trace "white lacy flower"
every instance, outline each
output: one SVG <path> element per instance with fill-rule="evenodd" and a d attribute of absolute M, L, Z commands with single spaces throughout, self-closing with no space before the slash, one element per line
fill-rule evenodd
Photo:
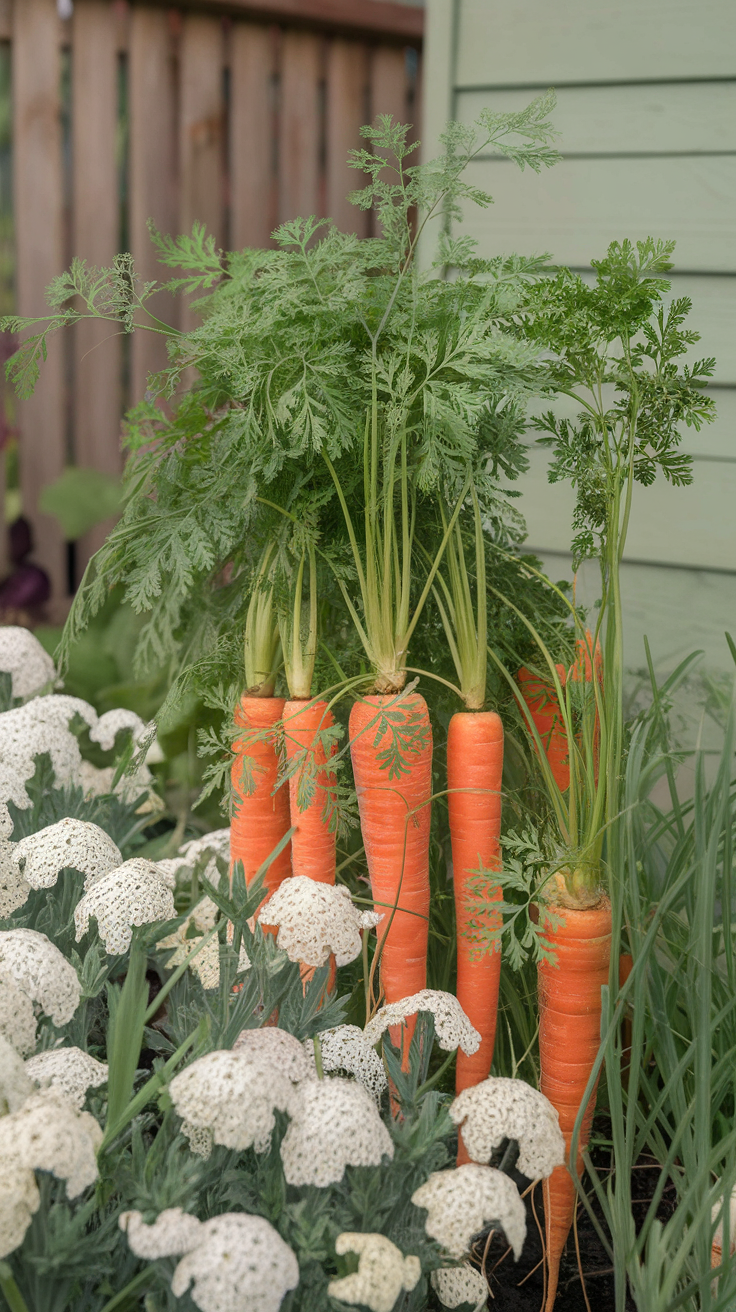
<path fill-rule="evenodd" d="M 126 708 L 116 708 L 101 715 L 95 725 L 90 730 L 90 739 L 100 745 L 104 751 L 112 750 L 115 745 L 117 733 L 125 729 L 131 729 L 133 742 L 137 745 L 141 739 L 151 734 L 154 726 L 150 723 L 144 723 L 136 713 Z"/>
<path fill-rule="evenodd" d="M 94 708 L 84 700 L 63 693 L 34 698 L 22 706 L 0 714 L 0 817 L 7 825 L 8 816 L 6 803 L 10 800 L 21 809 L 27 809 L 32 803 L 24 785 L 34 776 L 37 755 L 49 753 L 57 786 L 80 785 L 86 794 L 109 791 L 112 786 L 113 769 L 101 772 L 82 759 L 77 739 L 68 725 L 78 715 L 88 726 L 91 738 L 106 747 L 115 745 L 114 727 L 132 727 L 132 721 L 145 729 L 138 717 L 127 711 L 112 711 L 99 718 Z M 152 777 L 147 767 L 141 764 L 132 776 L 122 776 L 115 790 L 126 800 L 133 800 L 150 787 Z M 97 788 L 91 783 L 99 777 L 102 782 Z"/>
<path fill-rule="evenodd" d="M 411 1255 L 406 1257 L 391 1241 L 379 1233 L 341 1233 L 335 1241 L 335 1251 L 339 1256 L 349 1252 L 360 1255 L 358 1271 L 342 1278 L 333 1280 L 328 1284 L 327 1295 L 346 1303 L 363 1305 L 375 1312 L 391 1312 L 401 1292 L 414 1290 L 421 1274 L 421 1264 L 418 1257 Z"/>
<path fill-rule="evenodd" d="M 219 909 L 210 898 L 205 896 L 192 910 L 177 930 L 159 941 L 158 948 L 175 950 L 167 963 L 167 968 L 172 969 L 188 959 L 197 946 L 199 938 L 214 927 Z M 192 959 L 190 969 L 196 972 L 205 990 L 218 988 L 220 981 L 220 964 L 219 941 L 216 935 Z M 241 942 L 238 967 L 241 972 L 250 968 L 250 960 Z M 170 871 L 170 862 L 160 861 L 156 863 L 159 874 L 165 866 L 170 878 L 176 876 Z M 192 936 L 192 928 L 196 933 L 197 937 Z"/>
<path fill-rule="evenodd" d="M 384 1006 L 376 1014 L 367 1024 L 364 1031 L 366 1040 L 372 1045 L 378 1044 L 385 1030 L 422 1011 L 430 1012 L 434 1015 L 435 1032 L 440 1048 L 451 1052 L 459 1047 L 468 1055 L 474 1054 L 480 1046 L 481 1036 L 473 1026 L 453 994 L 439 990 L 423 989 L 414 995 Z"/>
<path fill-rule="evenodd" d="M 0 1033 L 0 1117 L 18 1110 L 34 1090 L 21 1056 Z"/>
<path fill-rule="evenodd" d="M 31 1095 L 18 1111 L 0 1119 L 0 1159 L 4 1164 L 49 1172 L 66 1182 L 66 1194 L 71 1199 L 75 1198 L 97 1178 L 96 1152 L 103 1138 L 101 1128 L 89 1113 L 76 1111 L 69 1103 L 51 1091 Z"/>
<path fill-rule="evenodd" d="M 205 1160 L 210 1157 L 214 1143 L 213 1133 L 210 1129 L 197 1127 L 186 1121 L 182 1121 L 181 1127 L 181 1133 L 187 1138 L 191 1152 Z"/>
<path fill-rule="evenodd" d="M 321 1032 L 317 1036 L 320 1045 L 322 1066 L 325 1073 L 342 1071 L 350 1074 L 368 1090 L 379 1104 L 383 1092 L 387 1086 L 387 1078 L 383 1062 L 358 1026 L 343 1024 Z M 304 1047 L 312 1065 L 316 1069 L 313 1039 L 304 1039 Z"/>
<path fill-rule="evenodd" d="M 33 889 L 49 888 L 56 884 L 59 875 L 64 868 L 71 868 L 87 876 L 87 884 L 121 864 L 122 856 L 114 841 L 96 824 L 68 817 L 18 841 L 14 852 L 24 878 Z"/>
<path fill-rule="evenodd" d="M 279 926 L 277 946 L 286 952 L 290 960 L 316 968 L 324 966 L 332 952 L 339 967 L 355 959 L 361 951 L 361 929 L 374 927 L 380 917 L 371 912 L 361 913 L 353 905 L 349 891 L 345 886 L 324 884 L 304 876 L 293 876 L 283 882 L 258 914 L 262 925 Z"/>
<path fill-rule="evenodd" d="M 30 888 L 19 867 L 17 857 L 17 845 L 9 841 L 6 837 L 0 836 L 0 920 L 6 920 L 27 901 Z"/>
<path fill-rule="evenodd" d="M 0 975 L 11 978 L 17 987 L 57 1026 L 65 1025 L 72 1017 L 79 1003 L 81 991 L 78 977 L 74 968 L 46 935 L 30 929 L 21 928 L 0 933 Z"/>
<path fill-rule="evenodd" d="M 93 883 L 77 905 L 74 913 L 77 942 L 88 930 L 90 918 L 95 918 L 99 934 L 109 954 L 123 954 L 129 949 L 132 937 L 132 927 L 176 918 L 176 913 L 172 893 L 160 877 L 155 863 L 142 858 L 135 858 L 120 865 Z"/>
<path fill-rule="evenodd" d="M 131 1251 L 137 1256 L 147 1261 L 151 1261 L 188 1252 L 198 1243 L 202 1228 L 202 1221 L 178 1207 L 163 1210 L 152 1224 L 145 1224 L 139 1211 L 124 1211 L 119 1218 L 120 1229 L 126 1234 Z"/>
<path fill-rule="evenodd" d="M 140 765 L 130 774 L 123 774 L 115 785 L 114 781 L 116 772 L 116 766 L 96 767 L 90 761 L 82 760 L 77 773 L 76 782 L 83 792 L 86 799 L 114 793 L 127 803 L 135 802 L 142 794 L 148 794 L 147 798 L 138 808 L 135 814 L 144 814 L 163 808 L 164 802 L 151 790 L 152 776 L 146 765 Z"/>
<path fill-rule="evenodd" d="M 379 1117 L 374 1101 L 360 1084 L 340 1078 L 329 1078 L 321 1080 L 304 1082 L 299 1086 L 291 1107 L 291 1122 L 282 1141 L 280 1150 L 286 1181 L 294 1185 L 314 1185 L 325 1187 L 341 1180 L 347 1166 L 379 1166 L 384 1155 L 393 1158 L 394 1147 L 387 1129 Z"/>
<path fill-rule="evenodd" d="M 427 1234 L 438 1242 L 454 1258 L 460 1259 L 469 1248 L 472 1237 L 493 1221 L 501 1226 L 517 1260 L 521 1253 L 526 1235 L 526 1215 L 523 1202 L 511 1178 L 494 1168 L 467 1163 L 454 1169 L 433 1173 L 412 1195 L 412 1204 L 428 1210 L 425 1226 Z"/>
<path fill-rule="evenodd" d="M 477 1307 L 484 1306 L 488 1297 L 488 1283 L 479 1271 L 468 1265 L 460 1267 L 439 1269 L 432 1272 L 431 1283 L 444 1307 L 455 1308 L 468 1303 Z"/>
<path fill-rule="evenodd" d="M 12 698 L 27 698 L 39 694 L 43 689 L 56 680 L 56 670 L 52 659 L 43 648 L 37 638 L 28 630 L 22 627 L 8 625 L 0 627 L 0 671 L 12 674 Z"/>
<path fill-rule="evenodd" d="M 275 1026 L 267 1026 L 255 1029 L 245 1029 L 240 1032 L 233 1046 L 233 1051 L 241 1053 L 258 1063 L 272 1064 L 279 1072 L 287 1077 L 295 1084 L 312 1077 L 314 1072 L 308 1056 L 299 1040 L 292 1034 Z"/>
<path fill-rule="evenodd" d="M 21 1245 L 34 1214 L 40 1206 L 40 1195 L 33 1171 L 13 1163 L 2 1161 L 0 1172 L 0 1259 L 5 1258 Z"/>
<path fill-rule="evenodd" d="M 77 1047 L 64 1047 L 45 1051 L 29 1059 L 25 1064 L 25 1073 L 41 1088 L 52 1087 L 79 1111 L 83 1107 L 88 1087 L 97 1087 L 107 1082 L 108 1066 Z"/>
<path fill-rule="evenodd" d="M 230 852 L 230 828 L 228 827 L 206 833 L 200 838 L 189 840 L 180 847 L 177 855 L 160 861 L 159 865 L 165 867 L 176 880 L 182 872 L 191 872 L 204 856 L 210 856 L 203 873 L 208 880 L 217 884 L 219 876 L 216 858 L 228 863 Z"/>
<path fill-rule="evenodd" d="M 227 1213 L 203 1222 L 175 1208 L 162 1212 L 152 1226 L 145 1226 L 138 1211 L 121 1214 L 120 1227 L 127 1233 L 131 1250 L 138 1256 L 147 1260 L 184 1254 L 172 1276 L 171 1289 L 175 1297 L 181 1297 L 191 1288 L 192 1301 L 204 1312 L 277 1312 L 286 1293 L 297 1286 L 299 1278 L 298 1263 L 293 1252 L 265 1218 L 239 1213 Z"/>
<path fill-rule="evenodd" d="M 21 1056 L 29 1056 L 35 1050 L 37 1022 L 32 1000 L 28 995 L 21 990 L 9 975 L 0 974 L 0 1036 L 4 1037 Z"/>
<path fill-rule="evenodd" d="M 171 1289 L 175 1297 L 181 1297 L 191 1288 L 192 1301 L 204 1312 L 277 1312 L 286 1294 L 299 1284 L 299 1267 L 295 1254 L 265 1218 L 238 1213 L 228 1213 L 203 1222 L 199 1243 L 182 1258 L 173 1275 Z"/>
<path fill-rule="evenodd" d="M 169 1092 L 177 1112 L 185 1122 L 198 1129 L 210 1130 L 216 1143 L 240 1151 L 253 1145 L 257 1152 L 266 1150 L 275 1123 L 274 1110 L 288 1111 L 293 1094 L 293 1086 L 287 1075 L 275 1068 L 271 1061 L 251 1057 L 245 1052 L 218 1050 L 202 1056 L 173 1078 L 169 1086 Z"/>
<path fill-rule="evenodd" d="M 459 1126 L 463 1141 L 470 1157 L 476 1162 L 487 1163 L 493 1150 L 505 1139 L 517 1140 L 519 1147 L 518 1169 L 530 1179 L 546 1178 L 565 1161 L 565 1144 L 559 1125 L 558 1113 L 544 1095 L 523 1081 L 506 1077 L 490 1077 L 480 1083 L 461 1091 L 449 1108 L 450 1117 Z"/>

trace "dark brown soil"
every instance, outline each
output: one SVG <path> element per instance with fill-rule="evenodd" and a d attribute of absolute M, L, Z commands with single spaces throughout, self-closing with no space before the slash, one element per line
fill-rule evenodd
<path fill-rule="evenodd" d="M 488 1308 L 506 1312 L 539 1312 L 543 1308 L 544 1274 L 542 1259 L 543 1207 L 541 1186 L 537 1186 L 532 1200 L 531 1192 L 526 1195 L 527 1217 L 527 1238 L 521 1258 L 516 1264 L 502 1234 L 479 1236 L 474 1247 L 479 1267 L 483 1262 L 492 1296 L 488 1302 Z M 574 1231 L 570 1235 L 562 1258 L 556 1308 L 563 1312 L 612 1312 L 615 1306 L 613 1273 L 611 1260 L 584 1206 L 579 1202 L 577 1217 L 578 1262 Z M 637 1231 L 645 1218 L 659 1175 L 659 1167 L 653 1160 L 643 1158 L 636 1164 L 632 1178 L 633 1212 Z M 656 1215 L 664 1222 L 671 1216 L 675 1205 L 674 1188 L 670 1183 L 665 1189 Z M 603 1180 L 610 1168 L 608 1150 L 598 1150 L 593 1156 L 597 1170 Z M 522 1193 L 530 1184 L 524 1177 L 515 1173 L 514 1178 Z M 603 1231 L 607 1232 L 600 1209 L 594 1201 L 594 1211 Z M 626 1312 L 638 1312 L 633 1299 L 627 1295 Z"/>

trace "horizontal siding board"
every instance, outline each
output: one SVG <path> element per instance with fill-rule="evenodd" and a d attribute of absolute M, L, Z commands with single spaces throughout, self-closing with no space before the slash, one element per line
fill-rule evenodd
<path fill-rule="evenodd" d="M 690 487 L 673 487 L 660 477 L 650 488 L 635 487 L 630 528 L 625 555 L 632 560 L 719 570 L 736 570 L 736 515 L 732 512 L 736 501 L 736 464 L 715 461 L 697 463 L 695 482 Z M 549 485 L 546 477 L 548 453 L 538 447 L 530 452 L 530 470 L 516 485 L 523 495 L 517 505 L 527 522 L 529 547 L 538 551 L 569 551 L 574 495 L 567 483 Z"/>
<path fill-rule="evenodd" d="M 469 204 L 463 231 L 478 239 L 481 256 L 516 251 L 523 253 L 551 252 L 557 262 L 587 268 L 591 258 L 601 256 L 612 240 L 645 238 L 649 235 L 677 240 L 677 267 L 693 272 L 736 271 L 736 243 L 734 239 L 734 216 L 736 212 L 736 158 L 686 158 L 572 160 L 563 162 L 539 175 L 529 171 L 520 174 L 511 163 L 492 161 L 474 163 L 466 170 L 467 181 L 492 193 L 495 203 L 490 213 Z"/>
<path fill-rule="evenodd" d="M 736 50 L 733 30 L 734 14 L 732 0 L 647 0 L 619 0 L 610 4 L 563 0 L 544 4 L 537 0 L 515 0 L 514 5 L 501 0 L 460 0 L 457 85 L 561 84 L 566 81 L 648 79 L 655 73 L 660 78 L 735 76 Z"/>
<path fill-rule="evenodd" d="M 654 83 L 638 86 L 610 86 L 562 88 L 557 91 L 557 105 L 551 117 L 559 136 L 557 144 L 562 154 L 579 153 L 591 154 L 736 151 L 736 81 L 730 82 L 684 83 Z M 457 93 L 455 117 L 465 124 L 474 124 L 483 108 L 502 113 L 517 112 L 525 107 L 536 93 L 531 90 L 490 90 Z"/>

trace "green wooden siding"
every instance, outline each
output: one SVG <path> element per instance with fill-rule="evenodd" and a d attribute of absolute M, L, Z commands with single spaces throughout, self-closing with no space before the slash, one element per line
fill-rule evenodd
<path fill-rule="evenodd" d="M 722 633 L 736 630 L 736 59 L 732 0 L 665 0 L 558 0 L 553 6 L 544 0 L 428 0 L 425 58 L 424 152 L 427 159 L 439 151 L 438 137 L 448 117 L 472 123 L 482 107 L 513 111 L 553 85 L 558 93 L 555 119 L 563 162 L 539 177 L 492 156 L 479 159 L 470 170 L 471 180 L 494 194 L 493 207 L 468 212 L 465 230 L 478 240 L 480 254 L 549 252 L 554 259 L 584 273 L 614 238 L 668 237 L 677 241 L 671 294 L 693 299 L 692 324 L 703 336 L 693 354 L 718 358 L 712 392 L 718 404 L 718 420 L 700 432 L 687 431 L 683 445 L 695 458 L 695 482 L 686 490 L 662 484 L 638 490 L 623 579 L 629 629 L 627 659 L 634 668 L 643 663 L 643 634 L 648 634 L 657 661 L 663 668 L 695 646 L 705 647 L 709 667 L 727 669 L 730 661 Z M 546 484 L 546 454 L 533 448 L 530 471 L 521 484 L 529 535 L 527 541 L 559 576 L 569 569 L 571 495 L 568 488 Z M 430 259 L 433 236 L 424 245 L 423 260 Z"/>

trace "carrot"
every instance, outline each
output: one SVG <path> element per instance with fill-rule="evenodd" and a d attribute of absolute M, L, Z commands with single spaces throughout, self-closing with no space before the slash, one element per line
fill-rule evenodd
<path fill-rule="evenodd" d="M 307 701 L 294 699 L 286 702 L 283 713 L 286 754 L 290 762 L 302 757 L 301 764 L 289 780 L 290 823 L 295 830 L 291 840 L 293 874 L 306 876 L 321 882 L 335 884 L 335 863 L 336 835 L 329 827 L 331 815 L 330 792 L 335 776 L 327 769 L 324 749 L 317 735 L 335 722 L 324 701 Z M 315 786 L 314 798 L 303 810 L 299 808 L 299 784 L 304 771 L 313 778 Z"/>
<path fill-rule="evenodd" d="M 282 717 L 284 702 L 283 698 L 251 696 L 245 694 L 235 712 L 236 723 L 243 726 L 245 733 L 234 742 L 235 759 L 231 771 L 233 794 L 236 805 L 231 824 L 231 865 L 242 860 L 247 885 L 251 883 L 258 869 L 289 830 L 290 822 L 288 789 L 282 787 L 275 791 L 279 771 L 275 740 L 275 727 Z M 289 842 L 267 870 L 265 885 L 268 894 L 272 893 L 291 872 L 291 846 Z M 252 771 L 255 788 L 250 794 L 246 791 L 245 778 L 248 768 Z M 264 731 L 273 730 L 272 734 L 262 736 Z"/>
<path fill-rule="evenodd" d="M 556 690 L 553 683 L 522 667 L 518 672 L 517 677 L 521 691 L 541 740 L 557 787 L 563 793 L 569 786 L 570 779 L 569 762 L 569 752 L 566 732 L 560 712 Z M 556 668 L 561 686 L 565 688 L 566 672 L 562 665 L 557 663 Z"/>
<path fill-rule="evenodd" d="M 468 1056 L 458 1049 L 456 1069 L 456 1093 L 483 1080 L 490 1074 L 495 1038 L 501 959 L 498 949 L 479 954 L 470 919 L 490 930 L 496 928 L 500 917 L 489 910 L 479 913 L 474 910 L 470 886 L 474 872 L 482 865 L 485 870 L 498 870 L 501 811 L 501 781 L 503 762 L 503 725 L 496 712 L 466 712 L 453 714 L 448 730 L 447 749 L 448 802 L 457 932 L 457 998 L 471 1022 L 481 1035 L 481 1046 L 474 1055 Z M 501 898 L 500 886 L 496 885 L 490 895 L 497 900 Z"/>
<path fill-rule="evenodd" d="M 381 950 L 380 982 L 386 1003 L 396 1002 L 425 988 L 428 934 L 430 801 L 432 788 L 432 735 L 427 707 L 422 695 L 413 692 L 398 702 L 395 696 L 377 694 L 364 697 L 353 705 L 349 723 L 351 753 L 365 850 L 375 907 L 384 917 L 377 930 Z M 417 1019 L 412 1017 L 402 1025 L 404 1062 L 408 1063 L 408 1049 Z"/>
<path fill-rule="evenodd" d="M 540 907 L 540 921 L 546 946 L 556 955 L 556 965 L 544 960 L 538 966 L 540 1029 L 541 1090 L 557 1110 L 568 1156 L 573 1129 L 600 1045 L 601 987 L 608 983 L 612 919 L 610 905 L 604 898 L 595 910 L 575 910 L 560 906 L 548 907 L 561 920 L 556 929 L 544 925 L 545 907 Z M 574 1216 L 576 1189 L 567 1164 L 556 1168 L 544 1184 L 545 1233 L 549 1278 L 544 1312 L 551 1312 L 555 1302 L 561 1257 Z M 595 1090 L 587 1105 L 578 1142 L 577 1174 L 583 1174 L 582 1154 L 588 1142 L 595 1104 Z"/>

